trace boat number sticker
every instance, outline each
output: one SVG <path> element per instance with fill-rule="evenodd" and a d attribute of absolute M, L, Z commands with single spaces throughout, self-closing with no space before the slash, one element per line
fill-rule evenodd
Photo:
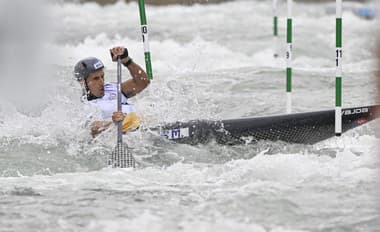
<path fill-rule="evenodd" d="M 163 136 L 171 140 L 178 139 L 182 138 L 189 137 L 189 128 L 179 128 L 177 129 L 168 129 L 163 131 Z"/>

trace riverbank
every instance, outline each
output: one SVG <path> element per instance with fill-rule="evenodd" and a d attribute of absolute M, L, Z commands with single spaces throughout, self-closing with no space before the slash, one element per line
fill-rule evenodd
<path fill-rule="evenodd" d="M 232 0 L 145 0 L 146 5 L 147 4 L 154 5 L 164 5 L 179 4 L 183 5 L 202 4 L 209 4 L 225 2 L 230 1 L 234 1 Z M 116 2 L 120 0 L 79 0 L 79 2 L 96 2 L 101 5 L 104 5 L 116 3 Z M 136 1 L 138 0 L 125 0 L 123 1 L 128 2 Z"/>
<path fill-rule="evenodd" d="M 212 4 L 226 2 L 231 1 L 235 1 L 233 0 L 145 0 L 146 5 L 147 4 L 154 5 L 165 5 L 178 4 L 183 5 L 202 4 Z M 86 2 L 96 2 L 101 5 L 113 4 L 120 0 L 77 0 L 75 1 L 83 3 Z M 296 0 L 294 1 L 301 2 L 308 2 L 312 3 L 319 2 L 333 2 L 336 0 Z M 367 0 L 350 0 L 348 1 L 364 2 Z M 128 2 L 136 1 L 138 0 L 125 0 L 123 1 Z"/>

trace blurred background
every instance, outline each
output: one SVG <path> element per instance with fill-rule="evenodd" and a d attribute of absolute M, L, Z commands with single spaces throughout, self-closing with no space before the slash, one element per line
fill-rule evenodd
<path fill-rule="evenodd" d="M 146 5 L 147 4 L 157 5 L 178 4 L 183 4 L 187 5 L 192 4 L 201 4 L 220 3 L 230 1 L 235 1 L 233 0 L 145 0 Z M 119 0 L 65 0 L 63 1 L 79 2 L 83 3 L 84 2 L 96 2 L 103 5 L 106 4 L 112 4 L 118 1 Z M 332 2 L 332 0 L 294 0 L 297 2 L 313 2 L 311 3 L 320 2 Z M 365 2 L 369 0 L 351 0 L 349 1 L 356 2 Z M 138 0 L 123 0 L 121 1 L 130 2 L 135 2 Z M 261 1 L 265 2 L 265 0 Z"/>

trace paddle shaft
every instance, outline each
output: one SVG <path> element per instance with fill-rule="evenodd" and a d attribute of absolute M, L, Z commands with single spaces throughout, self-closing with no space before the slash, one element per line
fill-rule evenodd
<path fill-rule="evenodd" d="M 121 67 L 121 63 L 120 56 L 118 56 L 117 61 L 117 110 L 118 112 L 122 112 L 121 99 L 122 98 L 121 94 L 121 85 L 122 77 L 121 79 L 122 74 Z M 117 124 L 117 143 L 122 143 L 122 121 L 119 121 Z"/>
<path fill-rule="evenodd" d="M 117 143 L 115 148 L 113 152 L 111 153 L 109 161 L 109 165 L 112 165 L 112 167 L 117 168 L 134 168 L 135 166 L 135 161 L 133 156 L 129 149 L 127 144 L 123 142 L 122 123 L 124 122 L 120 121 L 117 124 Z M 122 106 L 121 102 L 122 98 L 122 93 L 121 84 L 122 80 L 121 61 L 119 56 L 117 59 L 117 110 L 118 112 L 122 112 Z"/>

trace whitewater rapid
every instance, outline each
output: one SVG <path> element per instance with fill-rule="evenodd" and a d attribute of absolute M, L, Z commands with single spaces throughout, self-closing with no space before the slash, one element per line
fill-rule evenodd
<path fill-rule="evenodd" d="M 221 146 L 213 142 L 206 145 L 193 146 L 166 142 L 147 132 L 138 132 L 125 136 L 141 166 L 135 170 L 110 169 L 105 166 L 106 155 L 114 148 L 116 128 L 111 129 L 93 141 L 85 125 L 86 117 L 80 101 L 81 89 L 72 76 L 73 64 L 86 56 L 96 56 L 105 63 L 106 80 L 116 81 L 116 65 L 110 61 L 108 49 L 116 45 L 125 45 L 135 62 L 144 67 L 144 58 L 137 4 L 120 2 L 102 7 L 94 3 L 77 4 L 58 1 L 43 6 L 38 18 L 20 17 L 19 27 L 24 34 L 31 35 L 21 50 L 29 50 L 30 62 L 19 62 L 19 56 L 12 56 L 12 50 L 2 53 L 1 60 L 13 57 L 1 67 L 10 67 L 8 75 L 0 80 L 1 95 L 0 108 L 0 231 L 273 231 L 375 231 L 380 227 L 379 210 L 379 171 L 377 121 L 344 134 L 341 138 L 333 138 L 314 145 L 301 145 L 264 141 L 248 146 Z M 217 5 L 169 6 L 146 6 L 154 78 L 148 89 L 132 100 L 143 117 L 145 127 L 178 120 L 207 119 L 222 119 L 285 113 L 285 58 L 273 58 L 272 17 L 272 3 L 265 1 L 234 1 Z M 293 85 L 293 112 L 304 112 L 333 108 L 335 104 L 335 15 L 328 12 L 328 4 L 294 2 Z M 376 41 L 377 20 L 364 20 L 347 9 L 343 14 L 343 106 L 348 107 L 376 104 L 378 61 L 373 51 Z M 285 41 L 286 5 L 280 3 L 279 32 L 280 41 Z M 279 54 L 285 54 L 285 42 L 279 48 Z M 33 37 L 43 41 L 34 46 Z M 123 77 L 128 78 L 128 71 L 124 68 Z"/>

